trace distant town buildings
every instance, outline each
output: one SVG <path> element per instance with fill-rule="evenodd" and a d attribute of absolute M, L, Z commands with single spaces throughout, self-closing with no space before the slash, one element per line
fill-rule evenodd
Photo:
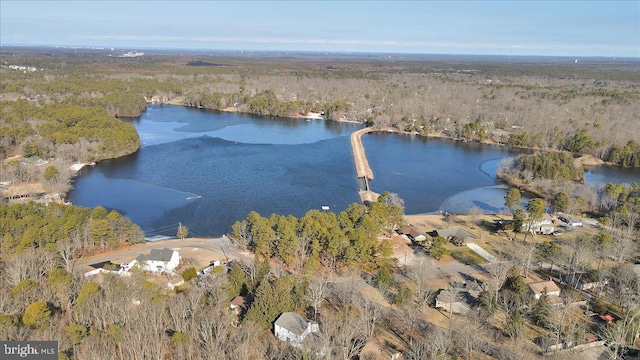
<path fill-rule="evenodd" d="M 117 57 L 124 58 L 131 58 L 144 56 L 144 52 L 129 52 L 122 54 Z"/>
<path fill-rule="evenodd" d="M 34 72 L 38 70 L 37 68 L 29 66 L 15 65 L 6 65 L 2 67 L 6 67 L 10 69 L 18 71 L 22 71 L 24 73 L 30 72 Z M 5 64 L 7 64 L 6 61 Z"/>

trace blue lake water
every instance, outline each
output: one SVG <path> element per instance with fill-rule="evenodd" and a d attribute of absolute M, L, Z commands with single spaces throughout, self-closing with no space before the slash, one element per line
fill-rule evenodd
<path fill-rule="evenodd" d="M 68 197 L 74 204 L 91 207 L 99 205 L 120 211 L 142 227 L 148 235 L 175 235 L 179 221 L 189 227 L 191 236 L 218 236 L 226 233 L 235 221 L 243 219 L 253 210 L 266 217 L 272 213 L 301 216 L 309 210 L 329 206 L 334 212 L 343 211 L 350 203 L 359 202 L 358 190 L 349 137 L 361 125 L 327 121 L 256 117 L 232 113 L 221 113 L 174 106 L 150 105 L 140 119 L 131 120 L 140 135 L 143 145 L 137 153 L 122 158 L 101 162 L 93 168 L 85 168 L 80 172 Z M 443 211 L 463 212 L 474 205 L 488 212 L 500 211 L 507 188 L 496 180 L 495 171 L 500 159 L 520 153 L 502 147 L 454 142 L 442 139 L 428 139 L 405 135 L 376 133 L 363 136 L 364 147 L 375 177 L 370 186 L 376 192 L 389 191 L 397 193 L 404 199 L 407 214 Z M 610 178 L 617 168 L 601 171 L 598 167 L 586 176 L 599 181 Z M 635 169 L 628 174 L 623 173 L 637 179 L 640 173 Z"/>

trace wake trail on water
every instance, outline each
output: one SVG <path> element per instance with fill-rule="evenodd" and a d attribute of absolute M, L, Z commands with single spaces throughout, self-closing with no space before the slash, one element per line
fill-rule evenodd
<path fill-rule="evenodd" d="M 203 197 L 197 194 L 177 189 L 161 185 L 152 184 L 138 180 L 128 179 L 121 179 L 122 181 L 134 183 L 144 187 L 155 188 L 162 191 L 170 192 L 176 194 L 185 194 L 185 200 L 199 199 Z"/>

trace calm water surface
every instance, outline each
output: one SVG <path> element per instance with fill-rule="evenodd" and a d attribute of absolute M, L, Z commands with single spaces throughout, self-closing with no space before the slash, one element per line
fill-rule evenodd
<path fill-rule="evenodd" d="M 140 119 L 131 121 L 139 132 L 143 145 L 138 153 L 122 158 L 101 162 L 96 167 L 82 169 L 68 198 L 75 204 L 91 207 L 99 205 L 120 211 L 142 227 L 149 236 L 161 234 L 174 237 L 179 221 L 189 227 L 191 236 L 218 236 L 226 233 L 234 222 L 245 218 L 248 212 L 254 210 L 265 216 L 275 213 L 301 216 L 309 210 L 328 206 L 335 212 L 343 210 L 350 204 L 359 201 L 358 190 L 349 137 L 361 125 L 317 120 L 312 121 L 245 116 L 237 114 L 212 112 L 182 107 L 150 105 Z M 500 160 L 519 152 L 500 147 L 453 142 L 448 140 L 419 138 L 414 136 L 381 133 L 364 135 L 363 141 L 375 178 L 370 184 L 373 191 L 394 191 L 404 199 L 407 214 L 443 211 L 463 212 L 474 205 L 491 213 L 501 210 L 506 187 L 495 179 L 495 170 Z M 587 180 L 606 183 L 617 169 L 594 168 L 587 175 Z M 622 173 L 622 179 L 638 178 L 640 172 Z"/>

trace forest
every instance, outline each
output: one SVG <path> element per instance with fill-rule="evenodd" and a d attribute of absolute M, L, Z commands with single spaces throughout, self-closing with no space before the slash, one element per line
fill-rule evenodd
<path fill-rule="evenodd" d="M 317 270 L 322 262 L 333 271 L 342 266 L 352 268 L 359 267 L 365 269 L 389 268 L 393 263 L 391 246 L 387 241 L 378 242 L 378 234 L 383 230 L 389 232 L 401 226 L 404 223 L 402 201 L 394 194 L 385 191 L 364 213 L 362 205 L 353 204 L 338 214 L 312 210 L 299 219 L 291 216 L 271 215 L 267 219 L 254 212 L 249 213 L 246 219 L 235 223 L 232 227 L 230 237 L 239 247 L 251 249 L 254 254 L 262 259 L 277 259 L 286 267 L 298 270 Z"/>
<path fill-rule="evenodd" d="M 638 231 L 640 227 L 640 189 L 637 184 L 594 186 L 583 183 L 584 172 L 574 159 L 585 154 L 622 166 L 639 167 L 640 66 L 632 60 L 606 63 L 568 59 L 518 59 L 494 61 L 486 58 L 410 56 L 402 57 L 304 54 L 282 55 L 213 54 L 148 52 L 141 58 L 116 58 L 98 50 L 22 49 L 0 48 L 0 155 L 2 184 L 41 184 L 40 192 L 67 193 L 73 173 L 69 166 L 124 156 L 137 151 L 141 144 L 134 127 L 122 118 L 139 116 L 154 97 L 161 103 L 272 116 L 293 116 L 313 111 L 335 121 L 355 121 L 377 128 L 392 126 L 409 133 L 533 149 L 536 153 L 509 160 L 499 169 L 501 178 L 538 196 L 524 206 L 518 189 L 508 192 L 507 213 L 488 218 L 470 211 L 468 223 L 453 215 L 441 215 L 447 227 L 464 226 L 502 261 L 487 265 L 443 236 L 428 237 L 424 243 L 410 243 L 420 262 L 398 261 L 391 240 L 406 226 L 401 199 L 387 192 L 368 206 L 353 204 L 338 214 L 313 210 L 301 217 L 252 212 L 231 226 L 228 236 L 236 248 L 249 252 L 254 261 L 233 261 L 203 277 L 187 262 L 178 269 L 186 283 L 171 292 L 158 285 L 163 276 L 134 271 L 129 278 L 107 274 L 87 279 L 75 265 L 81 257 L 145 241 L 142 230 L 119 213 L 99 207 L 90 209 L 50 202 L 39 204 L 8 196 L 0 206 L 0 339 L 51 339 L 59 342 L 62 359 L 202 358 L 213 359 L 378 359 L 363 350 L 373 342 L 384 355 L 399 353 L 406 359 L 536 359 L 552 345 L 584 342 L 590 335 L 607 342 L 604 352 L 614 359 L 629 355 L 640 326 L 640 284 L 631 264 L 639 262 Z M 302 349 L 282 345 L 270 333 L 275 319 L 286 310 L 302 314 L 321 325 L 315 342 Z M 608 284 L 607 288 L 577 292 L 564 283 L 562 304 L 543 293 L 537 300 L 528 293 L 528 283 L 534 274 L 543 278 L 557 278 L 562 274 L 586 274 Z M 574 216 L 590 215 L 595 225 L 551 237 L 535 234 L 530 225 L 550 209 Z M 482 278 L 443 276 L 441 268 L 454 257 L 474 266 L 482 265 Z M 448 291 L 450 304 L 476 291 L 477 301 L 466 314 L 451 314 L 435 301 L 444 288 Z M 245 298 L 247 307 L 236 315 L 229 308 L 229 302 L 239 296 Z M 615 317 L 616 322 L 592 325 L 590 313 Z M 498 230 L 488 221 L 512 220 L 511 225 Z M 25 73 L 8 67 L 15 64 L 34 67 L 36 71 Z M 551 359 L 581 358 L 565 352 L 549 355 Z"/>

